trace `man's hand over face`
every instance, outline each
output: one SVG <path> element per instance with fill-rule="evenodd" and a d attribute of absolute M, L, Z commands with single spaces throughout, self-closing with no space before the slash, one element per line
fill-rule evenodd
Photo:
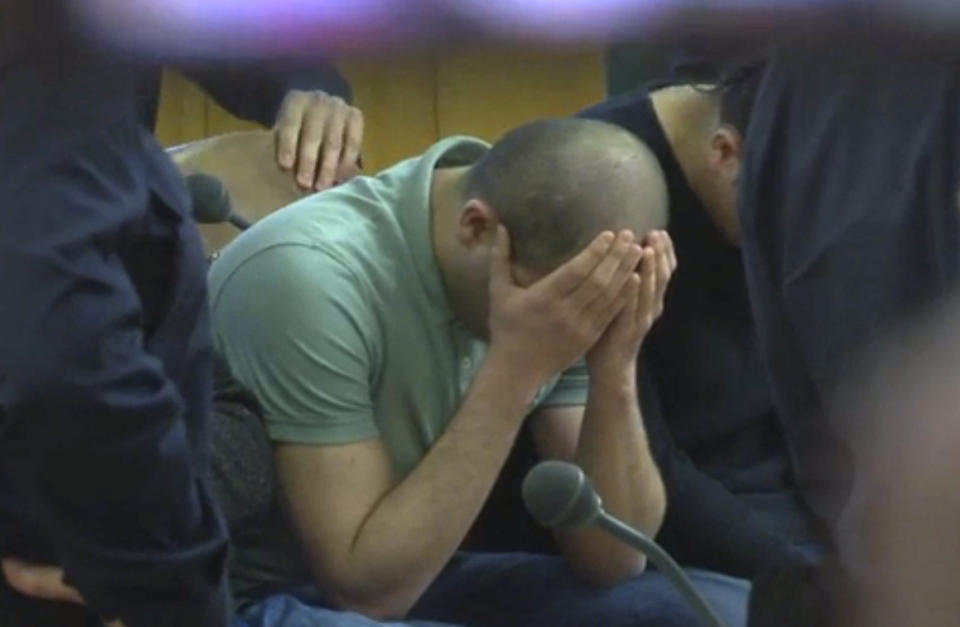
<path fill-rule="evenodd" d="M 277 162 L 285 170 L 292 170 L 298 185 L 305 189 L 323 190 L 358 174 L 364 127 L 363 115 L 360 110 L 350 105 L 340 98 L 318 91 L 291 90 L 283 100 L 275 127 Z"/>
<path fill-rule="evenodd" d="M 652 231 L 644 240 L 642 259 L 638 271 L 627 281 L 624 293 L 626 304 L 602 335 L 596 345 L 587 352 L 587 362 L 592 374 L 609 372 L 615 374 L 633 366 L 643 340 L 663 310 L 665 293 L 677 265 L 677 261 L 671 239 L 665 231 Z"/>
<path fill-rule="evenodd" d="M 637 290 L 628 287 L 643 253 L 631 232 L 625 231 L 615 235 L 609 232 L 602 233 L 582 252 L 550 274 L 527 288 L 519 287 L 512 276 L 509 236 L 504 227 L 500 225 L 491 259 L 490 306 L 491 355 L 503 356 L 518 370 L 518 376 L 531 376 L 539 385 L 569 367 L 592 347 L 631 298 L 637 302 Z"/>

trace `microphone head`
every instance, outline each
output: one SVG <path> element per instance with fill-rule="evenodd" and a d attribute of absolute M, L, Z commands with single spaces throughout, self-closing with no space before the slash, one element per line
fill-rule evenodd
<path fill-rule="evenodd" d="M 202 224 L 212 224 L 226 222 L 231 218 L 232 212 L 231 202 L 226 187 L 217 177 L 208 174 L 199 173 L 188 175 L 185 179 L 193 205 L 192 214 L 195 221 Z"/>
<path fill-rule="evenodd" d="M 541 524 L 548 527 L 559 527 L 576 526 L 590 523 L 603 513 L 601 500 L 584 471 L 574 464 L 561 461 L 552 460 L 539 463 L 525 477 L 522 488 L 522 497 L 528 512 Z"/>

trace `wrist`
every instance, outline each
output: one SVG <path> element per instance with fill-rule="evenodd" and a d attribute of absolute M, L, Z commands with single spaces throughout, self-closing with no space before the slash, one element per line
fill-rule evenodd
<path fill-rule="evenodd" d="M 481 377 L 492 382 L 505 394 L 513 393 L 527 404 L 532 403 L 540 387 L 546 383 L 550 376 L 539 372 L 525 363 L 523 358 L 514 351 L 504 350 L 491 345 L 486 357 L 477 374 L 477 378 Z"/>
<path fill-rule="evenodd" d="M 591 391 L 600 392 L 616 392 L 630 394 L 636 394 L 637 367 L 635 358 L 625 362 L 593 364 L 589 365 L 590 383 Z"/>

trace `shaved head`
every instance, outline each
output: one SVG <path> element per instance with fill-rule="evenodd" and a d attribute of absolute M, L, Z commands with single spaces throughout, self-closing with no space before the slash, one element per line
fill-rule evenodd
<path fill-rule="evenodd" d="M 579 119 L 557 119 L 532 122 L 507 133 L 469 172 L 464 189 L 466 200 L 479 199 L 490 205 L 510 234 L 515 263 L 533 270 L 548 272 L 574 256 L 601 232 L 631 229 L 639 239 L 651 230 L 665 228 L 667 221 L 667 194 L 664 176 L 656 158 L 646 145 L 628 131 L 604 122 Z"/>

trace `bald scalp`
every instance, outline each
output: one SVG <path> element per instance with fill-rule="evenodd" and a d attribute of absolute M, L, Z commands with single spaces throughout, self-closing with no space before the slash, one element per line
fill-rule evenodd
<path fill-rule="evenodd" d="M 465 186 L 465 200 L 478 199 L 490 205 L 510 233 L 514 262 L 534 271 L 548 272 L 574 256 L 602 231 L 631 229 L 640 237 L 652 230 L 665 228 L 667 221 L 667 194 L 664 175 L 656 158 L 645 144 L 628 131 L 606 122 L 571 118 L 536 121 L 514 129 L 501 138 L 482 159 L 471 168 Z"/>

